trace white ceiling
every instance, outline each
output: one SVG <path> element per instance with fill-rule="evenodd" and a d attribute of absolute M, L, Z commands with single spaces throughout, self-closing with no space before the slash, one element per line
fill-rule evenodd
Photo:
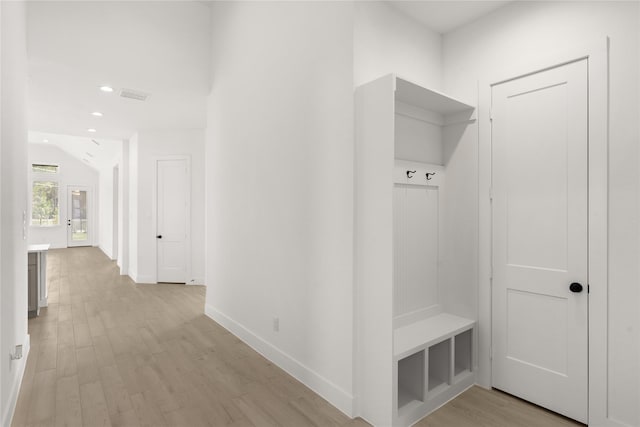
<path fill-rule="evenodd" d="M 85 163 L 89 166 L 98 171 L 112 168 L 121 154 L 122 141 L 118 140 L 96 139 L 91 138 L 30 131 L 28 136 L 29 143 L 48 144 L 55 146 Z"/>
<path fill-rule="evenodd" d="M 82 159 L 87 150 L 96 149 L 91 140 L 103 141 L 128 139 L 139 129 L 202 128 L 206 126 L 206 98 L 210 89 L 210 9 L 207 1 L 138 1 L 132 2 L 96 1 L 28 2 L 29 116 L 30 141 L 40 143 L 45 139 Z M 394 7 L 441 34 L 468 23 L 503 5 L 507 1 L 389 1 Z M 119 90 L 124 88 L 136 90 L 150 94 L 149 100 L 143 102 L 119 97 Z M 94 159 L 90 159 L 94 167 L 111 162 L 112 153 L 98 150 Z M 100 85 L 111 85 L 116 91 L 109 94 L 99 91 Z M 92 117 L 94 110 L 103 113 L 103 117 Z M 97 129 L 95 133 L 88 133 L 89 128 Z"/>
<path fill-rule="evenodd" d="M 210 8 L 199 2 L 174 1 L 148 2 L 77 1 L 73 2 L 46 1 L 42 2 L 27 2 L 27 34 L 29 70 L 29 128 L 38 143 L 43 139 L 58 141 L 57 135 L 69 135 L 77 146 L 82 141 L 92 145 L 90 137 L 99 141 L 128 139 L 139 129 L 204 128 L 206 99 L 210 85 Z M 144 102 L 118 97 L 121 88 L 137 90 L 152 95 Z M 110 94 L 99 91 L 100 85 L 111 85 L 116 91 Z M 92 117 L 94 110 L 103 113 L 103 117 Z M 95 133 L 88 133 L 89 128 L 97 129 Z"/>
<path fill-rule="evenodd" d="M 510 2 L 511 1 L 484 1 L 480 0 L 472 1 L 461 1 L 457 0 L 443 1 L 412 1 L 392 0 L 387 2 L 405 14 L 412 17 L 429 28 L 439 33 L 444 34 L 476 20 L 482 16 Z"/>

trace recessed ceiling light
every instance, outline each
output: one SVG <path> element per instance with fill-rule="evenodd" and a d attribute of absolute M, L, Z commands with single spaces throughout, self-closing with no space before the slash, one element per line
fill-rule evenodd
<path fill-rule="evenodd" d="M 96 132 L 96 129 L 92 128 L 90 128 L 86 130 L 89 132 L 94 133 Z"/>
<path fill-rule="evenodd" d="M 91 113 L 93 116 L 99 117 L 102 117 L 103 115 L 103 113 L 96 111 Z"/>
<path fill-rule="evenodd" d="M 104 85 L 106 86 L 101 86 L 100 89 L 101 91 L 110 93 L 114 91 L 114 89 L 112 87 L 108 86 Z"/>
<path fill-rule="evenodd" d="M 44 139 L 43 141 L 44 143 L 48 143 L 50 141 L 48 139 Z"/>

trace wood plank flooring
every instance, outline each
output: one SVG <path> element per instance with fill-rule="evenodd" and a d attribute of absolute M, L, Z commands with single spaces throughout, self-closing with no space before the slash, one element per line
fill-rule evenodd
<path fill-rule="evenodd" d="M 17 427 L 28 426 L 233 426 L 345 426 L 356 427 L 369 425 L 360 419 L 351 420 L 320 397 L 247 346 L 203 314 L 205 287 L 162 284 L 134 284 L 129 278 L 120 276 L 117 268 L 98 248 L 75 248 L 49 251 L 48 258 L 49 307 L 41 311 L 41 316 L 30 320 L 31 349 L 12 425 Z M 504 394 L 475 387 L 422 421 L 417 426 L 492 426 L 569 426 L 577 424 Z"/>
<path fill-rule="evenodd" d="M 582 424 L 549 411 L 497 390 L 488 390 L 474 386 L 441 408 L 431 414 L 414 425 L 416 427 L 585 427 Z"/>

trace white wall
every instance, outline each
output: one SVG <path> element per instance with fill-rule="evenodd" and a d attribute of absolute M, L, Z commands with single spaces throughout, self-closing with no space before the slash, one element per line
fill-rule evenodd
<path fill-rule="evenodd" d="M 56 226 L 44 227 L 30 226 L 28 242 L 31 244 L 50 243 L 52 248 L 67 248 L 67 227 L 66 223 L 68 208 L 68 186 L 74 185 L 89 187 L 91 194 L 89 213 L 89 245 L 96 245 L 98 241 L 99 219 L 97 213 L 99 208 L 98 181 L 99 175 L 97 171 L 59 148 L 48 144 L 28 143 L 28 155 L 29 165 L 34 163 L 59 165 L 59 173 L 45 178 L 57 181 L 59 194 L 59 210 L 60 224 Z M 29 188 L 33 179 L 41 179 L 29 173 Z M 31 219 L 31 208 L 29 205 L 28 214 L 28 219 Z M 31 188 L 28 193 L 31 195 Z"/>
<path fill-rule="evenodd" d="M 355 21 L 353 33 L 354 53 L 354 84 L 357 86 L 387 74 L 394 73 L 410 81 L 440 91 L 442 80 L 441 57 L 441 36 L 384 2 L 376 1 L 355 2 Z"/>
<path fill-rule="evenodd" d="M 116 252 L 114 246 L 114 216 L 118 214 L 114 210 L 114 190 L 117 197 L 117 187 L 114 188 L 113 167 L 109 168 L 103 168 L 99 171 L 98 188 L 98 212 L 99 222 L 98 237 L 97 241 L 100 248 L 111 260 L 115 259 Z"/>
<path fill-rule="evenodd" d="M 353 411 L 353 186 L 353 4 L 338 2 L 214 2 L 212 6 L 213 28 L 213 86 L 209 101 L 206 153 L 207 232 L 206 313 L 347 413 Z M 280 332 L 273 331 L 273 320 L 280 319 Z"/>
<path fill-rule="evenodd" d="M 468 99 L 478 99 L 478 81 L 486 82 L 505 77 L 529 62 L 541 62 L 576 45 L 581 45 L 595 39 L 602 41 L 606 35 L 611 36 L 610 55 L 610 130 L 609 153 L 609 327 L 608 367 L 593 367 L 608 370 L 608 383 L 601 386 L 607 389 L 607 402 L 600 402 L 600 408 L 591 408 L 592 413 L 603 414 L 603 408 L 607 408 L 606 419 L 592 418 L 596 425 L 640 425 L 639 400 L 640 356 L 638 338 L 640 323 L 638 305 L 639 297 L 638 278 L 638 121 L 639 113 L 638 90 L 639 11 L 637 2 L 515 2 L 471 24 L 444 36 L 443 41 L 444 75 L 444 88 L 449 92 Z M 467 151 L 472 152 L 479 141 L 472 137 L 462 141 Z M 484 383 L 488 385 L 488 354 L 484 354 L 482 363 Z M 489 312 L 485 308 L 480 320 L 489 324 Z M 480 109 L 489 108 L 489 99 L 480 99 Z M 481 307 L 490 307 L 488 298 L 479 300 Z"/>
<path fill-rule="evenodd" d="M 113 259 L 113 175 L 108 173 L 109 169 L 102 169 L 98 175 L 98 194 L 99 214 L 100 220 L 99 222 L 98 237 L 97 241 L 100 248 L 110 259 Z"/>
<path fill-rule="evenodd" d="M 0 385 L 0 423 L 4 426 L 10 426 L 29 348 L 29 338 L 27 334 L 27 268 L 26 229 L 23 225 L 23 219 L 27 209 L 27 136 L 26 93 L 27 81 L 25 2 L 0 2 L 0 180 L 2 196 L 0 202 Z M 24 345 L 24 357 L 18 361 L 11 361 L 9 355 L 14 352 L 15 345 Z"/>
<path fill-rule="evenodd" d="M 130 144 L 129 140 L 122 141 L 122 148 L 121 157 L 118 162 L 119 167 L 118 170 L 119 175 L 118 180 L 119 189 L 118 194 L 118 252 L 117 264 L 120 268 L 120 274 L 125 275 L 129 274 L 129 268 L 130 258 L 129 254 L 130 248 L 130 223 L 129 206 L 130 202 L 129 195 L 131 190 L 130 177 Z"/>
<path fill-rule="evenodd" d="M 136 282 L 155 283 L 157 275 L 156 240 L 156 212 L 154 192 L 156 175 L 155 160 L 163 156 L 184 155 L 190 157 L 191 167 L 191 276 L 186 279 L 189 284 L 204 284 L 205 257 L 204 228 L 205 230 L 204 210 L 204 131 L 199 129 L 192 130 L 140 130 L 130 141 L 130 249 L 130 275 Z"/>

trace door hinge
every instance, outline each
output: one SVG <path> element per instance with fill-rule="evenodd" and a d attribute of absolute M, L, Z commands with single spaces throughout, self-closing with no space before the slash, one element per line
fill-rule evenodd
<path fill-rule="evenodd" d="M 491 204 L 493 201 L 493 190 L 491 186 L 489 189 L 489 200 Z"/>
<path fill-rule="evenodd" d="M 489 356 L 491 362 L 493 358 L 493 347 L 490 347 L 490 352 Z"/>
<path fill-rule="evenodd" d="M 591 285 L 587 284 L 587 294 L 591 293 L 590 292 L 590 286 Z"/>
<path fill-rule="evenodd" d="M 492 121 L 493 121 L 493 110 L 491 109 L 489 109 L 489 120 Z"/>

